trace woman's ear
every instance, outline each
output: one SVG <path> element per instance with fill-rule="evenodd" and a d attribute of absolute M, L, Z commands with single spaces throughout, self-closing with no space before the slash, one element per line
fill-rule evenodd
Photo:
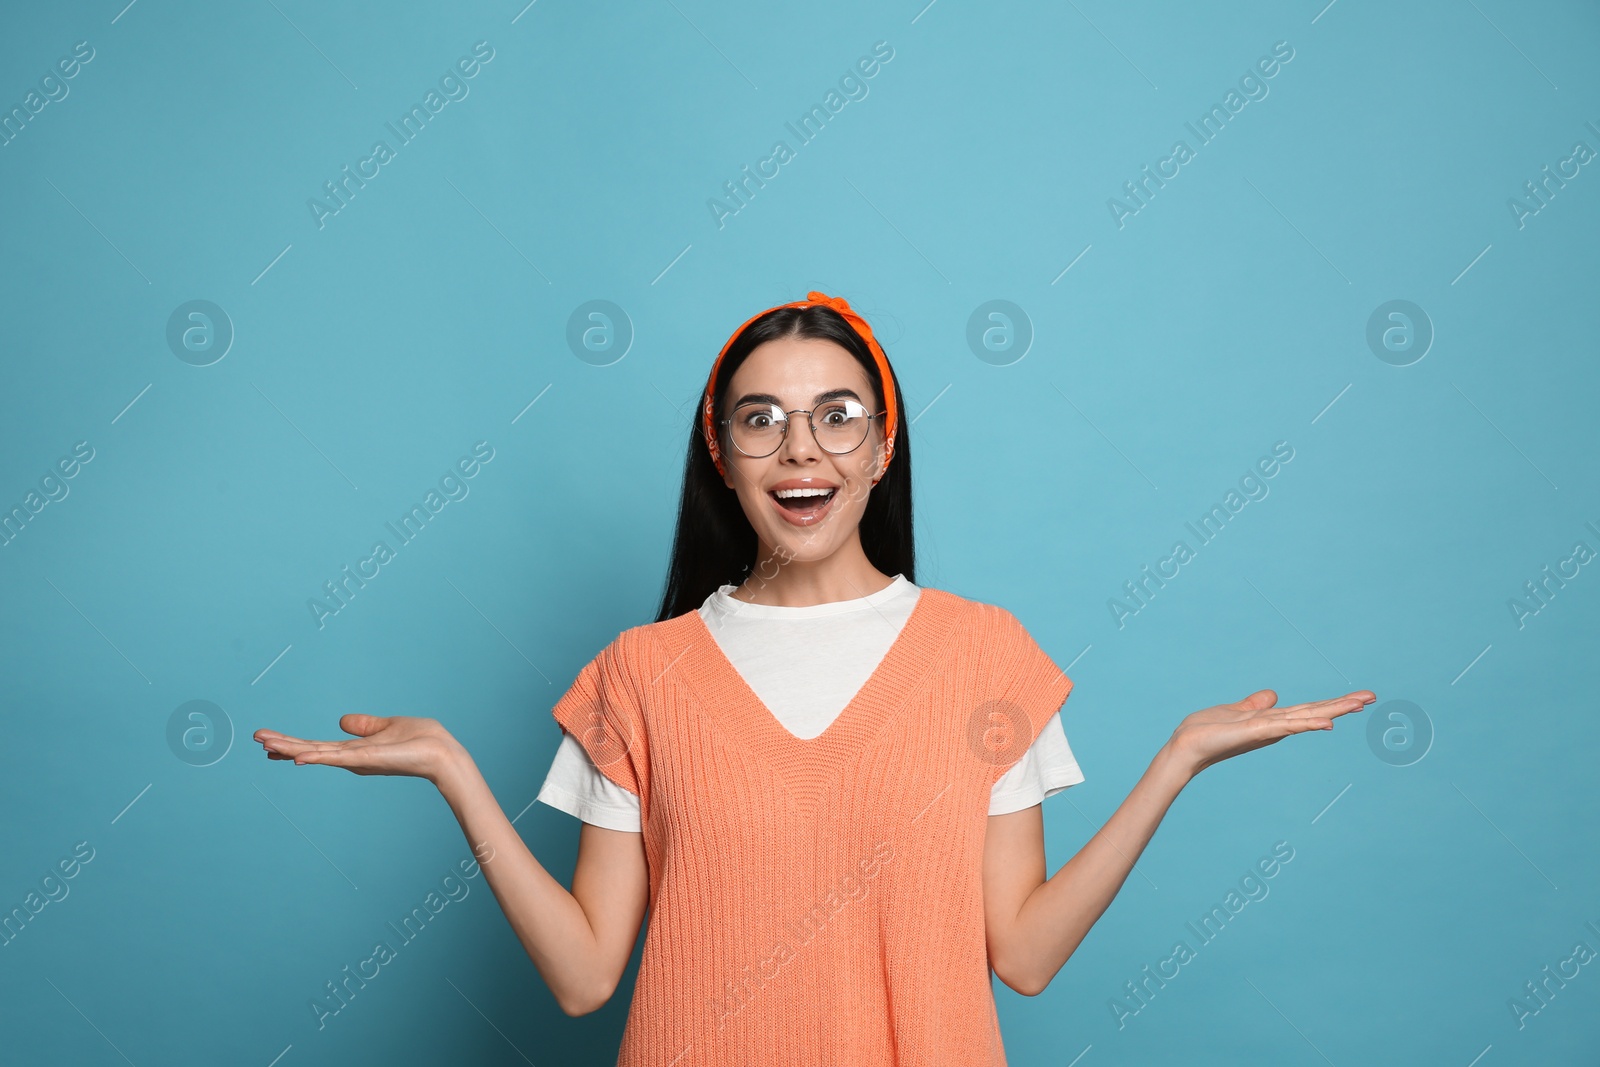
<path fill-rule="evenodd" d="M 872 484 L 877 484 L 886 472 L 887 464 L 885 457 L 887 449 L 886 440 L 879 430 L 873 434 L 874 448 L 874 471 L 871 478 Z"/>

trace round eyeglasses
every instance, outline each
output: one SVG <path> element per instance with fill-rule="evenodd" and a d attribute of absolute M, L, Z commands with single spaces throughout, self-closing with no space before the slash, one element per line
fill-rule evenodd
<path fill-rule="evenodd" d="M 763 402 L 750 402 L 735 408 L 731 417 L 720 421 L 729 427 L 731 441 L 741 454 L 753 458 L 761 458 L 773 454 L 786 438 L 791 414 L 806 414 L 814 439 L 823 450 L 836 455 L 852 452 L 863 443 L 873 420 L 887 412 L 870 413 L 857 400 L 841 399 L 823 404 L 812 410 L 796 409 L 787 413 L 779 405 Z"/>

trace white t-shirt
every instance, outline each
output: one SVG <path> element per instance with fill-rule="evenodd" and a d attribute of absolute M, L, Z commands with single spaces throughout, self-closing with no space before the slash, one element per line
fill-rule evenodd
<path fill-rule="evenodd" d="M 922 590 L 899 574 L 887 588 L 861 598 L 801 607 L 752 604 L 730 597 L 734 585 L 722 585 L 698 610 L 721 650 L 763 704 L 788 731 L 803 740 L 819 736 L 845 708 L 875 670 L 910 615 Z M 575 737 L 566 730 L 537 799 L 592 824 L 616 830 L 639 832 L 641 827 L 639 796 L 607 780 Z M 1004 814 L 1029 807 L 1085 779 L 1069 747 L 1057 710 L 1019 761 L 1004 773 L 992 789 L 989 815 Z"/>

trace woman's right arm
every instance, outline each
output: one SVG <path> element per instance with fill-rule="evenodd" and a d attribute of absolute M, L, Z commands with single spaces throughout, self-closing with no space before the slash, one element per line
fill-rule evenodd
<path fill-rule="evenodd" d="M 648 900 L 648 879 L 641 834 L 583 824 L 571 892 L 566 889 L 536 860 L 504 813 L 468 751 L 434 719 L 404 716 L 384 717 L 350 713 L 340 718 L 340 728 L 358 737 L 342 742 L 307 741 L 262 728 L 254 734 L 271 759 L 342 766 L 356 774 L 417 776 L 431 780 L 450 805 L 505 916 L 563 1011 L 575 1017 L 599 1009 L 613 994 L 631 954 Z"/>
<path fill-rule="evenodd" d="M 583 822 L 571 893 L 534 858 L 503 811 L 469 754 L 460 745 L 435 782 L 453 811 L 507 919 L 564 1012 L 575 1017 L 598 1009 L 610 999 L 628 962 L 643 919 L 648 897 L 648 878 L 641 833 L 612 830 Z"/>

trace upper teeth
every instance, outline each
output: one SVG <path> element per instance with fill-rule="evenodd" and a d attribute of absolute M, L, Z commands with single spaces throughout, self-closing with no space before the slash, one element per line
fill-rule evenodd
<path fill-rule="evenodd" d="M 781 498 L 792 498 L 796 497 L 826 495 L 832 492 L 831 488 L 806 487 L 802 488 L 780 489 L 775 491 L 775 495 Z"/>

